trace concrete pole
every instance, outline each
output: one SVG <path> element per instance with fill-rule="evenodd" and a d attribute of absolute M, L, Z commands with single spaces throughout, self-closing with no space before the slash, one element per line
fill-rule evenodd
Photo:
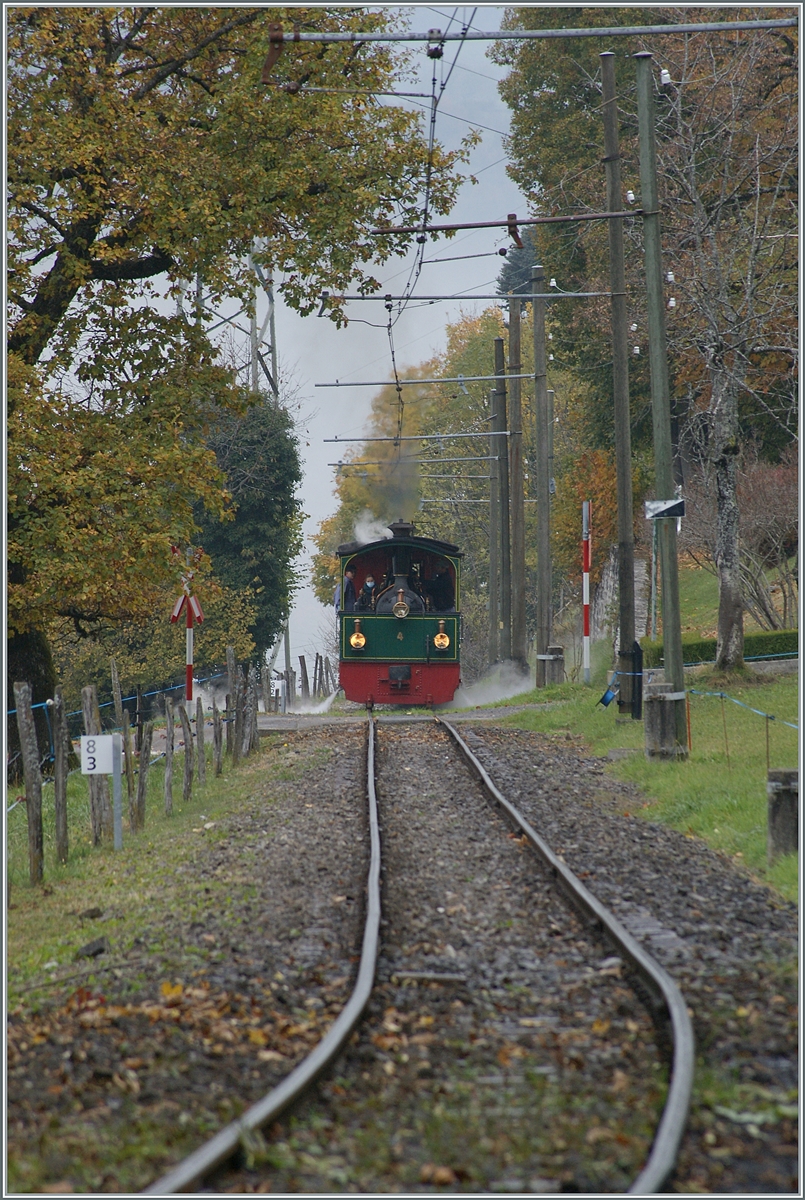
<path fill-rule="evenodd" d="M 634 550 L 632 478 L 626 294 L 622 219 L 609 219 L 609 232 L 614 426 L 616 461 L 618 522 L 619 634 L 618 663 L 620 690 L 617 705 L 621 713 L 632 712 L 633 674 L 634 669 L 632 652 L 635 636 Z M 622 211 L 621 179 L 617 106 L 615 84 L 614 52 L 601 53 L 607 206 L 609 212 Z"/>
<path fill-rule="evenodd" d="M 536 454 L 535 466 L 537 510 L 537 580 L 536 687 L 545 687 L 548 647 L 552 640 L 551 629 L 552 573 L 550 547 L 550 526 L 549 407 L 547 391 L 547 369 L 545 335 L 545 301 L 537 297 L 545 291 L 545 279 L 542 265 L 532 267 L 534 364 L 535 376 Z"/>
<path fill-rule="evenodd" d="M 286 708 L 292 707 L 292 685 L 291 662 L 289 627 L 289 620 L 285 623 L 284 634 L 284 648 L 286 683 Z"/>
<path fill-rule="evenodd" d="M 656 499 L 673 499 L 674 493 L 669 386 L 663 286 L 656 160 L 652 56 L 648 51 L 636 54 L 641 195 L 643 214 L 655 468 Z M 663 642 L 666 681 L 673 685 L 676 739 L 675 753 L 679 757 L 687 757 L 687 739 L 677 553 L 676 520 L 666 518 L 658 521 L 662 596 Z"/>
<path fill-rule="evenodd" d="M 527 667 L 525 597 L 525 538 L 523 460 L 523 432 L 520 373 L 521 369 L 521 300 L 509 299 L 509 412 L 511 546 L 511 658 L 526 673 Z"/>
<path fill-rule="evenodd" d="M 274 382 L 273 391 L 275 402 L 279 402 L 277 347 L 273 282 L 273 276 L 269 276 L 267 292 L 269 310 L 269 323 L 271 368 L 272 378 Z"/>
<path fill-rule="evenodd" d="M 499 435 L 496 439 L 500 485 L 499 489 L 500 503 L 499 511 L 500 525 L 500 627 L 499 650 L 501 660 L 511 659 L 511 616 L 512 596 L 510 518 L 509 462 L 504 340 L 497 337 L 494 342 L 494 355 L 496 380 L 496 402 L 494 427 Z"/>
<path fill-rule="evenodd" d="M 259 389 L 258 335 L 257 324 L 257 279 L 255 273 L 252 288 L 252 297 L 253 309 L 250 321 L 250 385 L 252 393 L 257 393 Z M 254 271 L 252 256 L 248 255 L 248 263 L 250 270 Z"/>
<path fill-rule="evenodd" d="M 499 464 L 496 458 L 492 457 L 490 464 L 490 505 L 489 528 L 489 659 L 490 665 L 498 661 L 500 640 L 499 635 L 499 541 L 500 529 Z M 490 394 L 490 455 L 496 456 L 498 439 L 495 435 L 497 394 L 493 390 Z"/>

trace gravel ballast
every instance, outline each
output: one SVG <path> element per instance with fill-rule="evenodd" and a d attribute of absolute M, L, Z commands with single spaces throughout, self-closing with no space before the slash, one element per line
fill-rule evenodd
<path fill-rule="evenodd" d="M 615 952 L 590 934 L 554 892 L 534 855 L 505 825 L 443 730 L 429 723 L 381 725 L 378 730 L 379 794 L 384 860 L 382 941 L 376 993 L 348 1051 L 292 1113 L 246 1147 L 242 1163 L 209 1180 L 204 1191 L 622 1191 L 640 1170 L 662 1105 L 666 1065 L 651 1022 Z M 203 838 L 171 882 L 170 906 L 144 920 L 135 944 L 109 940 L 118 971 L 52 991 L 34 1014 L 23 1006 L 10 1016 L 9 1149 L 21 1191 L 63 1181 L 75 1191 L 137 1191 L 279 1081 L 332 1021 L 353 982 L 360 943 L 367 853 L 363 728 L 336 724 L 270 737 L 264 753 L 244 767 L 255 779 L 248 801 Z M 496 783 L 567 863 L 676 979 L 692 1011 L 697 1040 L 697 1096 L 672 1191 L 780 1193 L 796 1191 L 796 984 L 792 968 L 797 944 L 796 910 L 698 841 L 631 815 L 649 801 L 636 789 L 607 777 L 602 763 L 557 738 L 462 721 L 461 731 Z M 726 1084 L 746 1090 L 740 1106 Z"/>

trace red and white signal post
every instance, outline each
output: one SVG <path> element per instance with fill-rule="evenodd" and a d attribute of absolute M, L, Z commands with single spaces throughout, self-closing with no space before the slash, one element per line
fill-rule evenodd
<path fill-rule="evenodd" d="M 194 624 L 203 623 L 204 615 L 199 602 L 196 597 L 192 595 L 190 589 L 195 572 L 188 566 L 188 570 L 182 577 L 183 594 L 177 600 L 172 611 L 170 619 L 172 624 L 177 623 L 184 609 L 186 614 L 186 701 L 190 702 L 193 698 L 193 638 Z M 189 564 L 199 562 L 202 553 L 200 549 L 191 556 L 188 551 Z M 172 552 L 177 555 L 180 551 L 172 546 Z"/>
<path fill-rule="evenodd" d="M 590 541 L 590 501 L 585 501 L 582 505 L 582 555 L 583 577 L 583 677 L 585 683 L 590 684 L 590 597 L 589 580 L 591 560 Z"/>

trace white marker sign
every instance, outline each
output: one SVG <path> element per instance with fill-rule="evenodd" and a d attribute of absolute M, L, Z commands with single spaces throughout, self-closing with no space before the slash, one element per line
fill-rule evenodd
<path fill-rule="evenodd" d="M 81 774 L 96 774 L 109 775 L 113 774 L 113 735 L 81 735 Z"/>

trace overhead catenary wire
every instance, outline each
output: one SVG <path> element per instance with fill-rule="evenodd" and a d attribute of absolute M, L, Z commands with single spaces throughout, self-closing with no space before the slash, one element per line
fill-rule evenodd
<path fill-rule="evenodd" d="M 469 28 L 469 23 L 457 34 L 432 29 L 426 33 L 415 32 L 301 31 L 296 28 L 287 35 L 281 27 L 269 33 L 269 41 L 273 47 L 293 42 L 324 43 L 416 42 L 439 44 L 454 41 L 522 41 L 573 38 L 597 38 L 671 35 L 789 28 L 798 25 L 798 17 L 785 18 L 651 25 L 592 27 L 567 27 L 558 29 L 481 31 Z"/>
<path fill-rule="evenodd" d="M 350 443 L 388 442 L 396 444 L 400 442 L 430 440 L 440 441 L 458 438 L 466 438 L 489 437 L 489 432 L 481 430 L 469 432 L 411 435 L 401 436 L 341 438 L 337 437 L 321 439 L 325 443 L 337 443 L 341 444 Z M 510 431 L 501 431 L 508 437 Z"/>
<path fill-rule="evenodd" d="M 487 456 L 441 457 L 424 459 L 410 458 L 406 456 L 400 456 L 390 459 L 366 461 L 344 461 L 326 464 L 337 468 L 375 466 L 394 467 L 400 465 L 405 466 L 419 464 L 437 465 L 450 462 L 493 461 L 497 461 L 500 456 L 494 455 Z"/>

